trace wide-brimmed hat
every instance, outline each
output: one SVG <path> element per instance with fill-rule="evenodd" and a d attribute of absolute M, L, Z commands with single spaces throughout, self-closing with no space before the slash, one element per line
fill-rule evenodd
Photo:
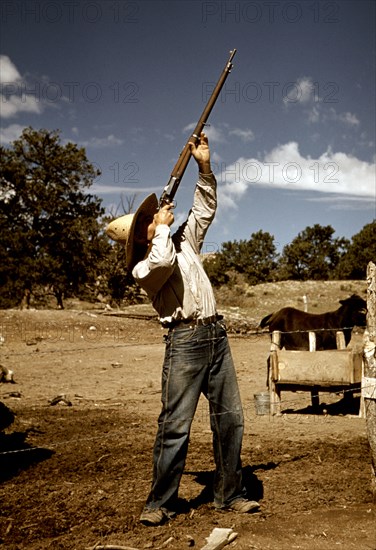
<path fill-rule="evenodd" d="M 128 269 L 132 269 L 139 259 L 141 259 L 137 253 L 134 241 L 134 232 L 137 220 L 140 214 L 142 214 L 154 216 L 158 208 L 158 200 L 156 194 L 151 194 L 143 201 L 134 214 L 128 214 L 120 217 L 114 220 L 107 226 L 106 231 L 107 235 L 114 241 L 118 242 L 126 248 L 126 264 Z"/>

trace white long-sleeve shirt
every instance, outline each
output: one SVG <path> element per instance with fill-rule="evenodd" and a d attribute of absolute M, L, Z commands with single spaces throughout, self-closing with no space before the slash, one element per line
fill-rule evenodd
<path fill-rule="evenodd" d="M 170 323 L 174 321 L 200 319 L 210 317 L 216 314 L 216 304 L 212 287 L 204 269 L 199 255 L 203 244 L 206 233 L 215 215 L 217 203 L 216 182 L 214 174 L 200 174 L 195 190 L 193 205 L 184 224 L 172 236 L 169 225 L 158 225 L 152 241 L 152 246 L 148 256 L 134 267 L 132 274 L 136 281 L 147 293 L 162 323 Z"/>

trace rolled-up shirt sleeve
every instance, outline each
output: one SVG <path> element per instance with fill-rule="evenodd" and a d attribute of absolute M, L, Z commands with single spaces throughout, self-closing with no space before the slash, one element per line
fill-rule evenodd
<path fill-rule="evenodd" d="M 176 253 L 171 236 L 170 227 L 166 225 L 157 225 L 155 233 L 152 241 L 152 245 L 148 256 L 134 267 L 132 274 L 134 278 L 152 299 L 159 291 L 170 277 L 173 272 L 176 259 Z"/>
<path fill-rule="evenodd" d="M 209 227 L 215 216 L 217 204 L 217 186 L 215 177 L 212 173 L 208 174 L 200 174 L 198 182 L 195 189 L 193 205 L 189 214 L 185 230 L 185 236 L 197 254 L 199 254 L 203 244 L 205 236 Z"/>

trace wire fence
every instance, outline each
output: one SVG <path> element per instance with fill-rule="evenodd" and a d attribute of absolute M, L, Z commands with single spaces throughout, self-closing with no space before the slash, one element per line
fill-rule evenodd
<path fill-rule="evenodd" d="M 97 441 L 101 442 L 106 439 L 110 439 L 115 441 L 119 441 L 119 437 L 124 435 L 124 430 L 114 430 L 109 433 L 101 433 L 97 436 L 80 437 L 75 439 L 70 439 L 65 441 L 49 442 L 47 446 L 42 447 L 36 446 L 32 447 L 15 449 L 4 451 L 0 451 L 0 456 L 7 455 L 13 455 L 19 453 L 23 453 L 34 452 L 38 450 L 46 450 L 47 447 L 51 450 L 61 447 L 65 447 L 72 446 L 72 444 L 78 443 L 83 446 L 89 442 Z M 296 406 L 307 402 L 307 397 L 296 397 L 281 401 L 285 406 L 293 404 Z M 210 413 L 209 411 L 205 412 L 201 411 L 201 421 L 205 418 L 210 418 L 210 416 L 216 416 L 230 414 L 234 412 L 238 413 L 238 411 L 228 411 L 220 413 Z M 340 392 L 333 392 L 338 395 L 339 393 L 344 395 L 347 393 L 354 393 L 354 388 L 348 390 L 344 390 Z M 243 412 L 246 419 L 247 419 L 249 412 L 246 408 Z M 257 419 L 257 413 L 252 414 L 250 419 L 254 422 L 255 416 Z M 107 406 L 109 409 L 115 407 L 110 402 Z M 138 424 L 134 429 L 139 429 Z M 324 420 L 327 416 L 323 416 Z M 193 421 L 193 417 L 189 420 Z M 103 410 L 103 406 L 102 408 L 99 410 Z"/>
<path fill-rule="evenodd" d="M 120 435 L 124 435 L 124 431 L 114 430 L 111 433 L 88 437 L 81 437 L 74 442 L 84 445 L 87 442 L 107 439 L 117 439 Z M 74 353 L 87 352 L 87 347 L 65 347 L 63 348 L 59 346 L 57 349 L 39 349 L 37 354 L 49 354 Z M 292 398 L 285 398 L 278 401 L 278 405 L 285 408 L 292 404 L 296 407 L 307 402 L 307 395 L 303 396 L 299 395 Z M 133 343 L 113 343 L 109 344 L 103 344 L 95 346 L 91 346 L 91 351 L 106 349 L 105 350 L 131 347 L 139 344 Z M 1 451 L 0 449 L 0 456 L 22 453 L 34 452 L 38 450 L 46 450 L 46 447 L 37 447 L 31 447 Z M 352 327 L 339 327 L 339 328 L 306 330 L 297 330 L 283 332 L 287 334 L 330 331 L 331 333 L 354 328 Z M 244 335 L 241 335 L 242 338 L 256 339 L 270 334 L 268 330 L 255 330 L 249 331 Z M 361 391 L 361 383 L 357 386 L 354 385 L 350 388 L 346 389 L 345 387 L 339 391 L 330 392 L 336 395 L 342 395 L 345 399 L 347 394 L 354 394 L 354 391 Z M 62 441 L 48 444 L 48 449 L 54 449 L 72 444 L 72 440 L 67 441 Z M 12 352 L 11 357 L 30 356 L 30 350 L 23 352 Z M 13 392 L 6 392 L 0 395 L 0 398 L 4 398 L 11 397 Z M 106 406 L 113 408 L 115 404 L 110 402 Z M 245 409 L 245 419 L 249 415 L 249 410 Z M 205 416 L 210 417 L 212 413 L 207 412 Z M 253 413 L 252 420 L 257 413 Z M 231 411 L 218 414 L 227 414 Z M 358 327 L 363 330 L 366 327 Z M 276 404 L 272 400 L 271 405 Z M 90 343 L 93 340 L 91 336 Z M 150 343 L 149 345 L 158 345 Z"/>

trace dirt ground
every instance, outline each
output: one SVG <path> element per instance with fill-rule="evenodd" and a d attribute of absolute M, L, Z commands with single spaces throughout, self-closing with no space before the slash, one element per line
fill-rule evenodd
<path fill-rule="evenodd" d="M 211 498 L 211 480 L 213 465 L 208 409 L 204 398 L 200 402 L 193 424 L 189 452 L 180 492 L 180 508 L 176 517 L 165 525 L 153 528 L 142 526 L 138 519 L 150 486 L 152 449 L 160 406 L 160 376 L 164 347 L 162 330 L 155 319 L 148 317 L 151 307 L 128 308 L 127 313 L 146 317 L 136 318 L 113 315 L 106 309 L 85 309 L 72 302 L 66 310 L 9 310 L 0 312 L 1 364 L 13 370 L 16 384 L 0 384 L 0 546 L 9 550 L 81 550 L 108 545 L 142 549 L 202 549 L 214 527 L 232 528 L 238 537 L 225 548 L 268 550 L 327 550 L 335 548 L 376 550 L 376 520 L 371 488 L 371 460 L 364 419 L 358 416 L 359 398 L 354 398 L 352 406 L 343 403 L 342 395 L 320 394 L 321 414 L 311 414 L 309 392 L 282 392 L 283 412 L 280 416 L 256 415 L 254 394 L 266 390 L 266 361 L 269 351 L 269 337 L 249 328 L 264 315 L 282 305 L 302 306 L 302 296 L 308 294 L 311 311 L 335 309 L 339 298 L 346 297 L 354 291 L 364 294 L 364 287 L 323 284 L 319 286 L 261 285 L 240 296 L 237 304 L 224 304 L 222 310 L 229 319 L 230 340 L 239 380 L 245 416 L 245 432 L 242 455 L 244 477 L 250 498 L 261 501 L 261 512 L 250 515 L 214 511 Z M 359 343 L 360 334 L 354 336 L 355 346 Z"/>

